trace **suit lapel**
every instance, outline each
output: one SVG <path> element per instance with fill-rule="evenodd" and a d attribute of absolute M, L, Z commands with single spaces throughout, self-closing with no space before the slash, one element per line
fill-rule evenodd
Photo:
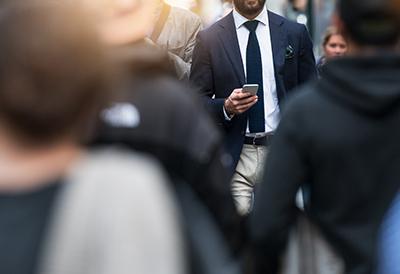
<path fill-rule="evenodd" d="M 219 37 L 231 62 L 236 75 L 241 85 L 245 85 L 245 76 L 243 64 L 239 45 L 235 26 L 232 12 L 224 18 L 220 20 L 219 24 L 221 28 L 219 32 Z"/>
<path fill-rule="evenodd" d="M 274 67 L 276 75 L 281 75 L 285 60 L 286 36 L 284 32 L 283 24 L 283 20 L 274 14 L 268 11 L 269 24 L 270 28 L 270 32 L 274 63 Z"/>

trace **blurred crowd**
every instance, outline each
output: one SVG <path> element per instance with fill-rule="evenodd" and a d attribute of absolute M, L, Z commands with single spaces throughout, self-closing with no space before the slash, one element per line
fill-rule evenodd
<path fill-rule="evenodd" d="M 215 22 L 218 19 L 225 15 L 233 9 L 233 5 L 232 0 L 166 0 L 166 3 L 185 9 L 191 10 L 196 13 L 203 19 L 204 25 L 208 26 Z M 276 0 L 272 1 L 269 1 L 268 8 L 272 11 L 289 18 L 295 21 L 304 21 L 306 17 L 308 2 L 308 0 Z"/>
<path fill-rule="evenodd" d="M 215 11 L 207 0 L 199 1 L 192 11 L 161 0 L 7 0 L 0 3 L 0 191 L 0 273 L 9 274 L 269 274 L 400 274 L 400 127 L 400 0 L 338 0 L 329 26 L 320 38 L 322 45 L 314 45 L 307 27 L 307 1 L 291 1 L 289 6 L 282 1 L 250 0 L 218 1 L 219 8 Z"/>

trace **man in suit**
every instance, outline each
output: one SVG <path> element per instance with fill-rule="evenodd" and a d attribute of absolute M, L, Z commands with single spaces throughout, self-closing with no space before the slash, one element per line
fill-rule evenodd
<path fill-rule="evenodd" d="M 280 118 L 280 105 L 293 88 L 316 76 L 315 61 L 312 49 L 312 43 L 305 26 L 287 20 L 267 10 L 264 0 L 234 0 L 234 11 L 207 29 L 199 33 L 197 43 L 193 55 L 193 62 L 190 80 L 199 88 L 200 93 L 206 97 L 208 106 L 220 125 L 222 125 L 226 134 L 225 142 L 227 150 L 231 154 L 230 165 L 233 176 L 232 183 L 232 190 L 238 210 L 242 214 L 250 213 L 255 182 L 259 180 L 264 160 L 268 150 L 268 146 Z M 256 96 L 242 90 L 243 84 L 258 84 L 259 88 Z"/>

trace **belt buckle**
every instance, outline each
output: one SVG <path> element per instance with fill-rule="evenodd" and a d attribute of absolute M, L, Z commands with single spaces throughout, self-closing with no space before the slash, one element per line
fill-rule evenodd
<path fill-rule="evenodd" d="M 252 142 L 255 147 L 256 144 L 256 139 L 258 138 L 256 134 L 253 138 L 253 141 Z"/>
<path fill-rule="evenodd" d="M 253 137 L 253 145 L 257 145 L 256 142 L 257 139 L 265 137 L 267 135 L 264 133 L 256 133 Z"/>

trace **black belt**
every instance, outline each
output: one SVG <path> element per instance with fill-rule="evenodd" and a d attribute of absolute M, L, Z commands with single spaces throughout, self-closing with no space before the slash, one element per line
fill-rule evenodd
<path fill-rule="evenodd" d="M 245 144 L 260 146 L 268 146 L 270 145 L 272 140 L 273 134 L 266 134 L 268 135 L 257 137 L 251 137 L 245 136 L 244 143 Z"/>

